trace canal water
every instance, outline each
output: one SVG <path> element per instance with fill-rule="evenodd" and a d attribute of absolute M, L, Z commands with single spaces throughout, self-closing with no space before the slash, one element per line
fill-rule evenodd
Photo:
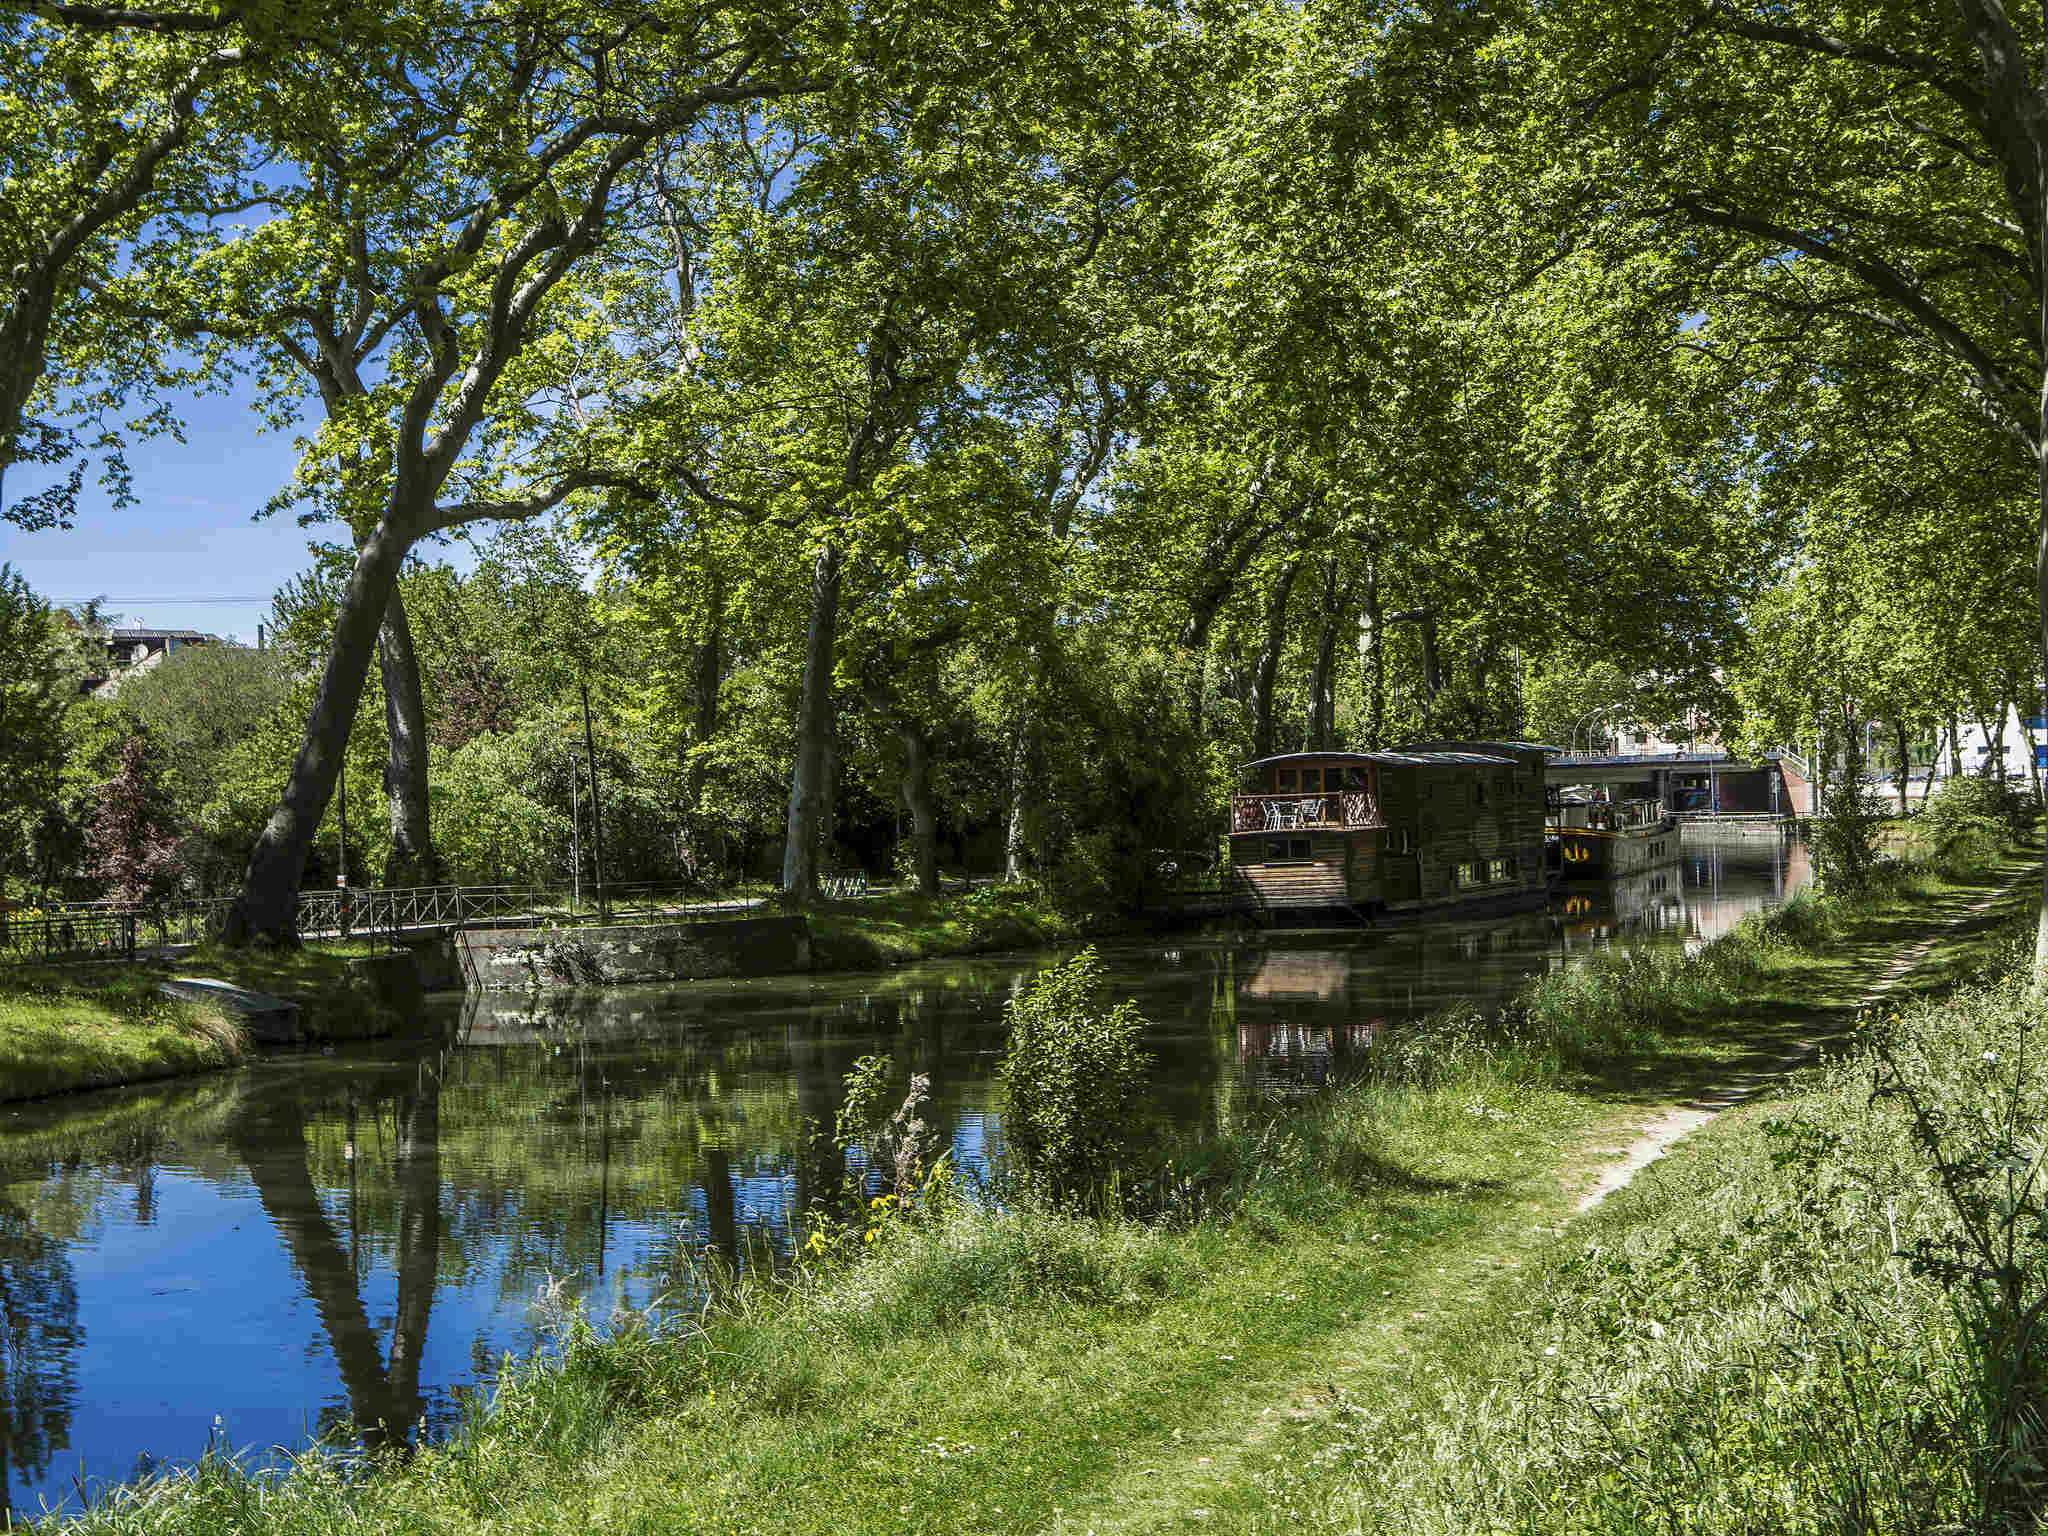
<path fill-rule="evenodd" d="M 689 1292 L 710 1252 L 738 1261 L 788 1251 L 809 1203 L 845 1176 L 816 1126 L 831 1127 L 851 1062 L 870 1051 L 930 1076 L 938 1118 L 959 1166 L 973 1174 L 1001 1144 L 993 1073 L 1002 1045 L 1001 1005 L 1048 955 L 939 962 L 872 976 L 801 977 L 613 991 L 561 1005 L 474 999 L 435 1006 L 417 1041 L 329 1054 L 282 1055 L 235 1073 L 0 1110 L 0 1481 L 15 1512 L 77 1504 L 78 1494 L 199 1453 L 213 1440 L 258 1453 L 316 1438 L 389 1440 L 444 1427 L 504 1357 L 544 1346 L 537 1296 L 546 1286 L 602 1315 Z M 1383 1030 L 1448 1003 L 1500 998 L 1527 977 L 1604 944 L 1698 945 L 1806 883 L 1803 847 L 1759 840 L 1687 843 L 1682 862 L 1623 887 L 1593 886 L 1517 918 L 1358 933 L 1285 934 L 1264 948 L 1189 938 L 1102 945 L 1114 993 L 1136 997 L 1150 1022 L 1153 1115 L 1161 1145 L 1193 1144 L 1315 1090 Z"/>

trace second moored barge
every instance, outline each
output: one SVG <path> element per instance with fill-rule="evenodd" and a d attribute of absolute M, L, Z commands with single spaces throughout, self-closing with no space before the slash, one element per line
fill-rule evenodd
<path fill-rule="evenodd" d="M 1246 788 L 1232 798 L 1230 839 L 1232 876 L 1245 898 L 1269 913 L 1341 913 L 1364 919 L 1491 909 L 1541 900 L 1547 888 L 1544 861 L 1545 758 L 1557 749 L 1526 742 L 1435 742 L 1386 752 L 1310 752 L 1265 758 L 1245 766 Z"/>

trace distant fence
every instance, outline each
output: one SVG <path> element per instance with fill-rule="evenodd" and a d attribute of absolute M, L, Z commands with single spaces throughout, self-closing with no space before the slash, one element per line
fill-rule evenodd
<path fill-rule="evenodd" d="M 757 910 L 759 898 L 720 897 L 699 888 L 670 883 L 638 882 L 606 886 L 601 907 L 594 892 L 530 885 L 345 888 L 301 891 L 298 900 L 298 930 L 302 937 L 362 939 L 390 942 L 409 931 L 442 927 L 477 927 L 545 922 L 560 923 L 715 920 Z M 130 909 L 109 903 L 55 903 L 0 912 L 0 965 L 132 956 L 139 950 L 204 942 L 220 933 L 233 898 L 179 899 Z"/>

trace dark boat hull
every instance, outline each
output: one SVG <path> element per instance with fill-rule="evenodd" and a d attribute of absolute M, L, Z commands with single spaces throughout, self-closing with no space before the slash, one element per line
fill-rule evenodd
<path fill-rule="evenodd" d="M 1580 828 L 1561 828 L 1556 835 L 1558 872 L 1566 880 L 1610 880 L 1624 878 L 1678 859 L 1681 839 L 1674 817 L 1655 825 L 1614 831 Z"/>

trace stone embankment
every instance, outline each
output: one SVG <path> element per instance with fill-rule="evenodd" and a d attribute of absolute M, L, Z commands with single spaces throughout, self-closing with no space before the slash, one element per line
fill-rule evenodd
<path fill-rule="evenodd" d="M 462 986 L 474 991 L 549 991 L 575 987 L 772 975 L 806 971 L 811 967 L 811 936 L 802 915 L 773 915 L 691 923 L 643 923 L 634 925 L 464 929 L 447 938 Z"/>

